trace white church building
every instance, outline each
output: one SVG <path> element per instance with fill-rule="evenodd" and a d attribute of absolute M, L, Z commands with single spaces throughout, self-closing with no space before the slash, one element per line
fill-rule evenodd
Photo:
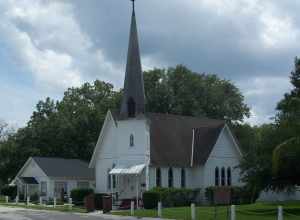
<path fill-rule="evenodd" d="M 118 113 L 108 112 L 90 163 L 90 168 L 95 168 L 96 192 L 117 194 L 119 199 L 126 199 L 141 198 L 142 192 L 157 187 L 169 187 L 194 189 L 199 188 L 204 189 L 210 186 L 241 186 L 239 169 L 237 167 L 242 156 L 239 146 L 226 122 L 221 120 L 167 114 L 151 113 L 145 111 L 145 95 L 138 40 L 135 12 L 133 8 L 126 71 L 124 85 L 124 93 L 121 108 Z"/>

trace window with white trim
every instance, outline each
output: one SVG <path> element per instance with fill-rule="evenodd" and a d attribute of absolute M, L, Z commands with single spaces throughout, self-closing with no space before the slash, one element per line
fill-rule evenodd
<path fill-rule="evenodd" d="M 173 185 L 174 180 L 173 175 L 173 169 L 171 168 L 169 168 L 168 175 L 168 186 L 169 188 L 173 187 L 174 183 Z"/>
<path fill-rule="evenodd" d="M 221 172 L 221 185 L 224 186 L 225 186 L 225 169 L 226 168 L 222 167 Z"/>
<path fill-rule="evenodd" d="M 134 135 L 132 133 L 130 136 L 130 147 L 133 147 L 134 145 Z"/>
<path fill-rule="evenodd" d="M 41 196 L 46 196 L 47 194 L 47 182 L 46 181 L 42 181 L 40 184 L 41 188 Z"/>
<path fill-rule="evenodd" d="M 156 185 L 157 187 L 161 187 L 161 169 L 160 168 L 156 168 Z"/>

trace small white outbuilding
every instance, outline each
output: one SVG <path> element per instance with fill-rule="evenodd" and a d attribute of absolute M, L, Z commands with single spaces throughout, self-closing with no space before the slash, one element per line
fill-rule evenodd
<path fill-rule="evenodd" d="M 25 198 L 29 196 L 37 195 L 42 197 L 46 200 L 52 198 L 61 198 L 62 193 L 66 196 L 70 196 L 71 190 L 77 188 L 94 188 L 95 184 L 94 174 L 94 170 L 89 168 L 87 163 L 77 159 L 49 158 L 51 157 L 30 157 L 18 173 L 14 179 L 12 183 L 17 186 L 17 192 L 20 198 L 20 199 Z"/>

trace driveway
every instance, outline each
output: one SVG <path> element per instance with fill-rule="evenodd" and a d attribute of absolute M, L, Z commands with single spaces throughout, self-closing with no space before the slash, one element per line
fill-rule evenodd
<path fill-rule="evenodd" d="M 48 211 L 32 210 L 19 208 L 1 207 L 0 205 L 0 220 L 118 220 L 116 219 L 125 220 L 136 220 L 136 218 L 128 217 L 123 217 L 107 215 L 104 215 L 100 213 L 83 214 L 67 213 L 52 211 Z M 148 220 L 150 219 L 149 217 Z"/>

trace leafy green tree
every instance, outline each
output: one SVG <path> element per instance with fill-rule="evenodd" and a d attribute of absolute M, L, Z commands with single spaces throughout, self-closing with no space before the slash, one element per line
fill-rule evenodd
<path fill-rule="evenodd" d="M 39 101 L 26 127 L 19 129 L 16 133 L 9 136 L 0 149 L 0 178 L 5 182 L 14 177 L 18 171 L 30 156 L 42 156 L 72 158 L 78 158 L 89 161 L 99 135 L 106 113 L 108 109 L 116 109 L 120 104 L 120 92 L 113 91 L 113 85 L 96 80 L 93 84 L 87 83 L 78 88 L 71 88 L 66 91 L 62 100 L 56 102 L 47 97 L 45 101 Z"/>
<path fill-rule="evenodd" d="M 300 60 L 296 56 L 295 63 L 295 70 L 291 74 L 291 81 L 293 88 L 291 92 L 285 95 L 283 100 L 278 104 L 277 108 L 278 112 L 276 120 L 282 139 L 281 143 L 277 146 L 273 153 L 273 173 L 275 180 L 275 185 L 279 188 L 284 188 L 295 185 L 300 184 Z"/>
<path fill-rule="evenodd" d="M 0 179 L 6 182 L 15 176 L 17 172 L 30 156 L 42 156 L 72 158 L 78 158 L 89 161 L 96 143 L 108 109 L 115 110 L 119 109 L 122 95 L 122 91 L 115 91 L 111 84 L 96 80 L 93 84 L 87 83 L 78 88 L 70 88 L 65 92 L 61 101 L 55 101 L 50 98 L 38 102 L 35 110 L 26 126 L 20 129 L 15 133 L 8 136 L 7 140 L 3 143 L 0 149 Z M 169 70 L 157 69 L 150 71 L 144 73 L 145 88 L 147 101 L 147 110 L 151 112 L 168 113 L 196 116 L 204 116 L 219 119 L 225 119 L 229 121 L 241 121 L 249 115 L 249 109 L 244 103 L 243 97 L 237 88 L 229 81 L 220 79 L 215 75 L 196 74 L 183 66 L 178 66 Z"/>
<path fill-rule="evenodd" d="M 169 113 L 194 116 L 207 117 L 218 119 L 225 119 L 230 122 L 243 121 L 245 117 L 249 117 L 249 109 L 244 102 L 244 98 L 237 87 L 232 82 L 218 78 L 216 75 L 208 74 L 199 74 L 194 72 L 183 66 L 180 65 L 174 68 L 164 69 L 155 69 L 144 73 L 145 86 L 147 105 L 147 110 L 151 112 Z"/>

